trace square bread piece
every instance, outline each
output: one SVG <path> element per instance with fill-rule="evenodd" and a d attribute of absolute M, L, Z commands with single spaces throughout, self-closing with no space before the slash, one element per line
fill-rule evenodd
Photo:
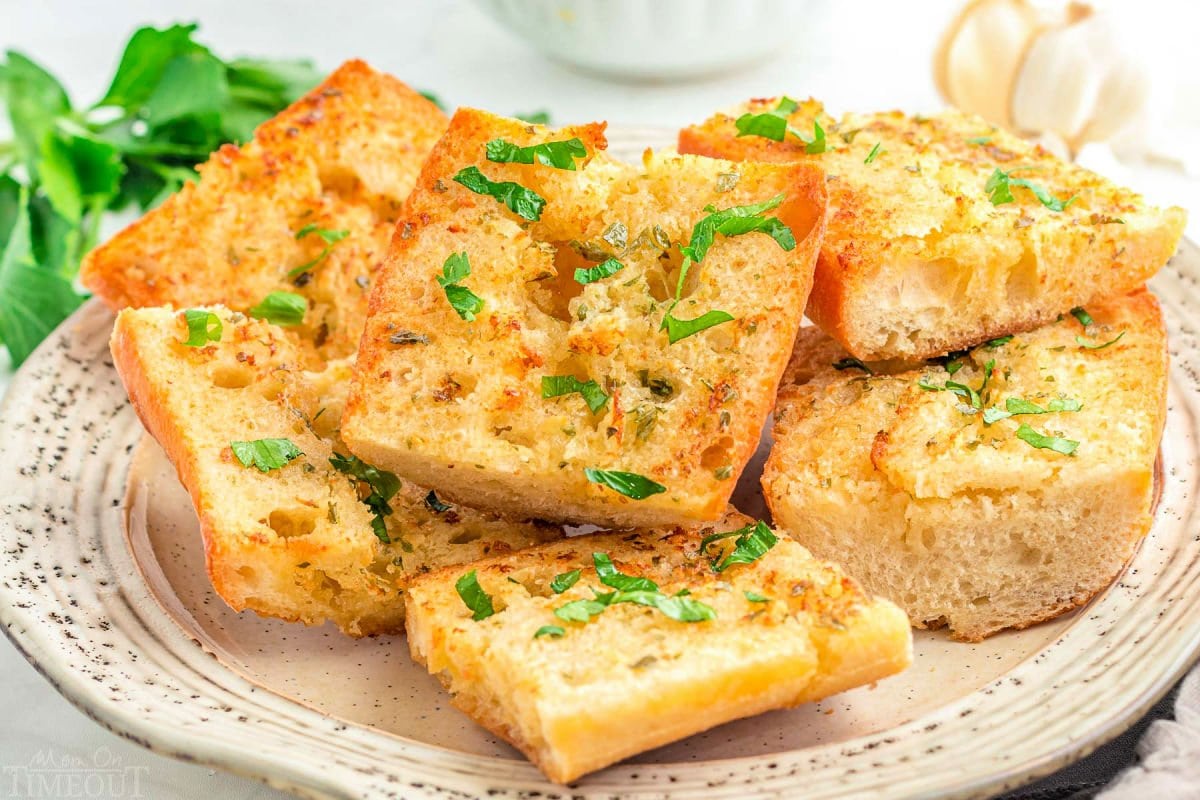
<path fill-rule="evenodd" d="M 356 348 L 366 314 L 370 283 L 385 256 L 396 217 L 429 151 L 448 124 L 445 116 L 435 105 L 392 76 L 374 71 L 362 61 L 348 61 L 318 87 L 257 129 L 253 140 L 243 146 L 225 145 L 198 168 L 201 177 L 84 258 L 81 281 L 112 308 L 222 304 L 241 312 L 253 308 L 274 290 L 302 294 L 308 305 L 302 324 L 290 329 L 325 358 L 348 357 Z"/>
<path fill-rule="evenodd" d="M 735 719 L 812 701 L 895 674 L 911 663 L 911 632 L 905 615 L 892 603 L 868 596 L 836 567 L 817 560 L 783 533 L 760 557 L 716 571 L 732 553 L 743 551 L 742 537 L 727 536 L 705 544 L 705 535 L 734 531 L 745 535 L 756 523 L 733 511 L 712 527 L 582 536 L 468 566 L 495 613 L 480 620 L 456 590 L 468 567 L 446 568 L 414 580 L 407 597 L 409 642 L 414 658 L 439 677 L 451 693 L 453 703 L 484 727 L 517 747 L 552 780 L 563 783 L 628 757 Z M 570 603 L 576 609 L 622 585 L 617 601 L 582 614 L 587 622 L 565 620 L 555 612 Z M 601 580 L 596 553 L 609 557 L 618 575 Z M 679 619 L 701 617 L 705 607 L 715 616 L 690 622 Z"/>
<path fill-rule="evenodd" d="M 1033 329 L 1076 307 L 1135 290 L 1161 268 L 1175 251 L 1187 220 L 1183 209 L 1149 207 L 1140 196 L 969 114 L 951 110 L 923 118 L 895 112 L 830 118 L 816 101 L 803 102 L 787 119 L 796 132 L 812 137 L 815 121 L 824 127 L 826 151 L 812 155 L 794 134 L 779 142 L 756 135 L 737 136 L 736 119 L 744 113 L 759 114 L 778 108 L 780 99 L 758 99 L 679 133 L 679 151 L 736 160 L 803 161 L 821 166 L 828 174 L 829 218 L 806 314 L 853 355 L 864 360 L 929 358 L 973 346 L 1000 335 Z M 1075 199 L 1060 212 L 1043 205 L 1030 187 L 1010 182 L 1011 201 L 993 205 L 988 183 L 999 170 L 1035 185 L 1053 203 Z"/>
<path fill-rule="evenodd" d="M 1084 325 L 1072 315 L 1036 330 L 897 374 L 870 374 L 844 360 L 847 353 L 816 329 L 803 330 L 779 398 L 772 450 L 761 483 L 775 520 L 819 557 L 836 559 L 871 591 L 897 602 L 919 628 L 948 625 L 955 638 L 974 642 L 1005 628 L 1023 628 L 1084 604 L 1118 575 L 1151 525 L 1156 455 L 1165 420 L 1167 350 L 1162 317 L 1155 297 L 1144 291 L 1087 306 Z"/>
<path fill-rule="evenodd" d="M 342 431 L 353 452 L 368 461 L 477 506 L 529 517 L 629 527 L 719 518 L 760 434 L 801 319 L 824 215 L 824 180 L 812 166 L 743 164 L 649 153 L 637 167 L 607 159 L 602 124 L 553 130 L 465 108 L 456 114 L 425 168 L 397 229 L 391 256 L 375 289 Z M 796 243 L 789 251 L 766 232 L 716 233 L 706 255 L 689 269 L 673 311 L 684 246 L 711 206 L 724 210 L 774 200 L 781 202 L 760 218 L 731 221 L 788 227 Z M 574 171 L 542 165 L 487 161 L 484 146 L 493 139 L 525 147 L 575 139 L 584 153 Z M 492 197 L 475 193 L 453 179 L 464 168 L 477 169 L 491 181 L 509 184 L 505 191 L 534 191 L 546 203 L 536 222 L 523 218 Z M 691 321 L 722 312 L 726 321 L 670 343 L 663 318 Z M 465 291 L 482 301 L 472 321 L 459 314 L 450 299 Z M 612 479 L 640 500 L 588 479 L 589 469 L 623 473 Z M 447 290 L 442 285 L 455 262 L 469 260 L 470 272 Z M 601 271 L 619 261 L 620 271 L 588 281 L 577 273 Z"/>
<path fill-rule="evenodd" d="M 410 577 L 433 568 L 514 550 L 561 536 L 561 530 L 550 526 L 510 522 L 461 507 L 443 506 L 425 490 L 406 482 L 387 501 L 392 513 L 382 515 L 383 537 L 373 531 L 374 512 L 365 502 L 372 488 L 333 467 L 330 456 L 349 452 L 338 439 L 336 426 L 349 382 L 349 364 L 335 361 L 322 373 L 304 372 L 296 344 L 277 327 L 219 307 L 207 309 L 221 321 L 221 340 L 191 348 L 184 313 L 161 309 L 127 309 L 118 315 L 112 341 L 114 361 L 140 419 L 169 456 L 195 505 L 205 543 L 207 569 L 216 592 L 235 610 L 251 609 L 260 614 L 314 625 L 329 620 L 352 636 L 400 632 L 403 627 L 403 594 Z M 231 443 L 275 438 L 290 440 L 304 455 L 266 473 L 243 465 L 231 450 Z"/>

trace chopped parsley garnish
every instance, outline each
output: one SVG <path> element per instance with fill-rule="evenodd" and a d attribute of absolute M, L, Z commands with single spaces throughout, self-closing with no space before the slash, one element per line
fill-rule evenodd
<path fill-rule="evenodd" d="M 424 500 L 425 505 L 433 512 L 438 513 L 443 513 L 452 509 L 453 506 L 444 502 L 439 499 L 434 490 L 430 490 Z"/>
<path fill-rule="evenodd" d="M 551 116 L 549 112 L 545 110 L 538 110 L 533 112 L 513 114 L 515 118 L 531 124 L 549 125 L 551 121 Z"/>
<path fill-rule="evenodd" d="M 736 319 L 727 312 L 719 310 L 712 310 L 692 320 L 682 320 L 675 317 L 670 313 L 664 316 L 663 326 L 667 331 L 669 343 L 673 344 L 680 340 L 715 326 Z"/>
<path fill-rule="evenodd" d="M 984 367 L 984 377 L 978 389 L 972 387 L 962 383 L 946 380 L 942 386 L 931 383 L 927 375 L 918 380 L 918 386 L 925 391 L 948 391 L 960 397 L 966 401 L 972 411 L 965 413 L 975 413 L 975 411 L 982 410 L 983 394 L 987 388 L 994 371 L 995 359 L 987 361 Z M 960 363 L 954 372 L 962 368 Z"/>
<path fill-rule="evenodd" d="M 314 223 L 309 223 L 300 229 L 295 235 L 295 239 L 299 240 L 310 235 L 316 235 L 326 243 L 320 254 L 312 260 L 290 270 L 287 274 L 288 278 L 295 278 L 311 270 L 322 262 L 329 254 L 334 246 L 351 234 L 349 230 L 334 230 L 321 228 Z"/>
<path fill-rule="evenodd" d="M 521 218 L 531 221 L 538 221 L 546 201 L 537 193 L 514 182 L 496 182 L 489 179 L 474 165 L 461 170 L 454 176 L 453 180 L 475 193 L 492 197 L 502 203 Z"/>
<path fill-rule="evenodd" d="M 460 318 L 467 321 L 474 321 L 477 314 L 483 310 L 484 300 L 459 283 L 472 273 L 467 252 L 452 253 L 443 264 L 442 275 L 437 276 L 437 281 L 444 290 L 448 301 Z"/>
<path fill-rule="evenodd" d="M 234 455 L 244 467 L 253 467 L 264 473 L 281 468 L 291 461 L 305 454 L 289 439 L 285 438 L 266 438 L 250 441 L 231 441 L 230 446 Z"/>
<path fill-rule="evenodd" d="M 187 309 L 184 314 L 188 332 L 188 338 L 183 344 L 190 347 L 199 347 L 204 346 L 209 342 L 220 342 L 223 331 L 223 324 L 221 318 L 214 313 L 198 309 Z"/>
<path fill-rule="evenodd" d="M 701 543 L 700 552 L 703 556 L 708 545 L 718 540 L 736 536 L 734 547 L 724 559 L 716 558 L 712 561 L 712 569 L 719 574 L 735 564 L 750 564 L 757 560 L 777 544 L 778 538 L 763 521 L 759 521 L 734 531 L 706 536 Z"/>
<path fill-rule="evenodd" d="M 556 616 L 566 621 L 588 623 L 591 618 L 600 614 L 607 608 L 607 603 L 594 599 L 581 599 L 569 602 L 553 611 Z"/>
<path fill-rule="evenodd" d="M 789 133 L 805 143 L 805 152 L 811 154 L 825 153 L 826 147 L 825 132 L 817 120 L 813 121 L 814 131 L 811 137 L 802 133 L 788 124 L 787 116 L 798 109 L 798 103 L 785 95 L 776 108 L 762 113 L 746 113 L 734 120 L 738 137 L 750 135 L 758 136 L 779 142 L 783 141 Z"/>
<path fill-rule="evenodd" d="M 1081 336 L 1076 335 L 1075 340 L 1083 349 L 1096 350 L 1107 348 L 1121 339 L 1125 336 L 1126 331 L 1121 331 L 1116 337 L 1106 342 L 1100 343 L 1094 343 L 1090 342 Z"/>
<path fill-rule="evenodd" d="M 491 596 L 487 594 L 479 584 L 476 570 L 472 570 L 460 577 L 455 584 L 456 591 L 468 609 L 472 611 L 472 620 L 479 621 L 492 616 L 495 612 Z"/>
<path fill-rule="evenodd" d="M 586 285 L 606 278 L 624 269 L 624 265 L 615 258 L 608 258 L 601 263 L 589 268 L 576 268 L 574 275 L 574 280 L 581 285 Z"/>
<path fill-rule="evenodd" d="M 1022 422 L 1016 433 L 1018 438 L 1037 449 L 1049 449 L 1064 455 L 1070 455 L 1074 454 L 1080 443 L 1076 441 L 1053 436 L 1048 436 L 1040 433 Z"/>
<path fill-rule="evenodd" d="M 592 557 L 598 578 L 602 584 L 623 592 L 647 591 L 651 592 L 658 591 L 659 587 L 656 583 L 646 578 L 626 575 L 617 571 L 610 557 L 606 553 L 595 552 Z"/>
<path fill-rule="evenodd" d="M 285 291 L 272 291 L 259 304 L 249 309 L 248 314 L 257 319 L 263 319 L 271 323 L 283 326 L 294 326 L 302 323 L 308 308 L 307 300 L 301 295 Z"/>
<path fill-rule="evenodd" d="M 642 500 L 653 495 L 666 492 L 666 487 L 637 473 L 592 468 L 588 467 L 584 471 L 586 478 L 591 482 L 605 486 L 623 495 L 635 500 Z"/>
<path fill-rule="evenodd" d="M 556 575 L 550 582 L 550 589 L 556 594 L 561 594 L 576 584 L 580 578 L 582 570 L 576 569 L 574 570 Z"/>
<path fill-rule="evenodd" d="M 1090 314 L 1082 307 L 1076 307 L 1071 310 L 1071 315 L 1075 317 L 1078 322 L 1085 328 L 1093 324 L 1094 321 Z"/>
<path fill-rule="evenodd" d="M 992 136 L 979 136 L 966 139 L 967 144 L 980 145 L 985 145 L 990 144 L 992 140 Z"/>
<path fill-rule="evenodd" d="M 875 144 L 865 159 L 863 164 L 872 164 L 879 156 L 884 154 L 887 150 L 882 149 L 882 142 Z"/>
<path fill-rule="evenodd" d="M 549 636 L 553 638 L 559 638 L 565 635 L 565 630 L 561 626 L 555 625 L 547 625 L 539 628 L 535 633 L 533 638 L 540 638 L 545 636 Z"/>
<path fill-rule="evenodd" d="M 582 396 L 590 411 L 594 414 L 600 412 L 608 402 L 609 397 L 595 380 L 590 380 L 582 382 L 570 374 L 561 376 L 543 376 L 541 382 L 542 398 L 552 398 L 577 393 Z"/>
<path fill-rule="evenodd" d="M 988 194 L 989 201 L 995 206 L 1014 202 L 1015 198 L 1012 193 L 1012 187 L 1023 187 L 1032 192 L 1041 204 L 1052 211 L 1061 212 L 1079 197 L 1075 195 L 1065 201 L 1053 196 L 1044 188 L 1039 185 L 1025 179 L 1012 177 L 1012 173 L 1022 169 L 1032 169 L 1028 167 L 1017 167 L 1006 172 L 1000 169 L 996 168 L 985 185 L 985 190 Z"/>
<path fill-rule="evenodd" d="M 770 602 L 770 598 L 756 592 L 748 590 L 743 591 L 745 597 L 749 602 L 756 603 L 766 603 Z"/>
<path fill-rule="evenodd" d="M 522 147 L 497 137 L 485 145 L 487 160 L 498 163 L 540 164 L 558 169 L 573 171 L 577 169 L 575 160 L 586 158 L 588 150 L 578 137 L 562 141 L 555 141 Z"/>
<path fill-rule="evenodd" d="M 850 356 L 848 356 L 833 363 L 832 366 L 835 370 L 842 371 L 849 369 L 858 369 L 868 374 L 874 375 L 874 371 L 860 359 Z"/>
<path fill-rule="evenodd" d="M 1019 398 L 1011 397 L 1006 399 L 1005 408 L 991 407 L 983 410 L 983 416 L 984 425 L 990 425 L 999 420 L 1018 415 L 1034 415 L 1052 413 L 1075 412 L 1082 410 L 1082 405 L 1078 400 L 1071 398 L 1052 398 L 1044 408 L 1032 402 Z"/>
<path fill-rule="evenodd" d="M 372 529 L 378 539 L 385 544 L 392 543 L 386 528 L 384 517 L 393 513 L 389 501 L 400 490 L 400 481 L 395 475 L 372 466 L 352 455 L 347 456 L 334 452 L 328 460 L 334 468 L 356 480 L 367 484 L 370 492 L 362 501 L 373 512 Z"/>
<path fill-rule="evenodd" d="M 656 583 L 648 578 L 626 575 L 617 571 L 608 555 L 604 553 L 593 553 L 593 559 L 600 582 L 616 591 L 602 593 L 594 591 L 594 598 L 571 601 L 554 611 L 557 617 L 567 621 L 586 623 L 612 605 L 623 603 L 629 603 L 655 608 L 672 620 L 684 622 L 698 622 L 717 618 L 715 612 L 708 604 L 689 598 L 690 590 L 684 589 L 672 596 L 665 595 Z"/>
<path fill-rule="evenodd" d="M 1014 337 L 1013 335 L 1007 335 L 991 339 L 984 343 L 984 347 L 990 350 L 994 350 L 1012 341 Z"/>

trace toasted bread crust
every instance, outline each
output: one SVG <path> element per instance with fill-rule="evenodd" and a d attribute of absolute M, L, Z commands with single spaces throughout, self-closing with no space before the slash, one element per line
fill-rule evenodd
<path fill-rule="evenodd" d="M 799 322 L 824 217 L 824 187 L 819 172 L 807 166 L 739 165 L 736 185 L 721 191 L 720 173 L 736 167 L 704 159 L 647 156 L 640 170 L 603 157 L 602 127 L 586 126 L 553 131 L 462 108 L 428 162 L 398 224 L 391 255 L 375 291 L 342 431 L 358 455 L 477 505 L 512 514 L 626 527 L 718 518 L 757 441 Z M 678 317 L 692 319 L 709 310 L 722 309 L 737 319 L 670 344 L 661 326 L 678 274 L 678 250 L 657 240 L 685 241 L 710 202 L 723 209 L 781 195 L 787 199 L 772 212 L 792 228 L 798 244 L 788 253 L 763 233 L 717 238 L 703 264 L 692 270 Z M 484 161 L 484 144 L 497 137 L 523 145 L 579 137 L 589 155 L 577 171 Z M 523 221 L 490 197 L 474 194 L 452 179 L 459 169 L 477 165 L 490 179 L 518 182 L 548 200 L 539 222 Z M 446 257 L 466 252 L 473 272 L 463 283 L 485 302 L 475 322 L 459 318 L 436 281 Z M 664 493 L 637 502 L 586 480 L 586 467 L 635 472 L 667 487 Z M 544 398 L 540 379 L 565 374 L 599 383 L 610 399 L 601 411 L 593 414 L 578 396 Z M 604 247 L 620 256 L 623 271 L 583 287 L 573 279 L 574 269 L 596 265 L 577 253 Z M 420 345 L 396 345 L 389 339 L 402 330 L 421 338 Z M 620 247 L 602 238 L 616 222 L 624 227 Z"/>
<path fill-rule="evenodd" d="M 216 306 L 209 309 L 223 321 L 222 339 L 197 348 L 183 345 L 188 333 L 181 314 L 167 309 L 123 310 L 118 316 L 112 339 L 113 360 L 142 423 L 164 449 L 196 507 L 206 552 L 206 566 L 215 590 L 232 608 L 309 624 L 331 621 L 353 636 L 400 632 L 403 627 L 403 593 L 411 576 L 442 564 L 461 562 L 542 542 L 562 534 L 549 526 L 507 521 L 462 507 L 440 512 L 425 505 L 427 490 L 407 483 L 391 501 L 392 513 L 384 519 L 389 541 L 382 541 L 372 528 L 372 512 L 360 499 L 361 487 L 331 466 L 330 456 L 347 451 L 337 438 L 336 423 L 349 377 L 348 365 L 335 362 L 319 373 L 304 371 L 299 347 L 277 327 Z M 300 459 L 266 473 L 242 466 L 232 455 L 229 442 L 286 437 L 304 453 Z"/>
<path fill-rule="evenodd" d="M 369 283 L 384 257 L 400 206 L 415 182 L 424 157 L 445 128 L 446 118 L 433 104 L 401 82 L 358 61 L 349 61 L 329 76 L 321 85 L 257 129 L 253 140 L 241 147 L 227 143 L 199 167 L 200 183 L 192 183 L 86 256 L 81 269 L 81 281 L 112 308 L 220 304 L 245 312 L 274 290 L 302 293 L 311 305 L 303 325 L 290 331 L 326 358 L 340 358 L 354 352 L 365 316 Z M 326 250 L 327 242 L 314 233 L 296 238 L 307 226 L 349 234 Z M 296 277 L 287 273 L 308 262 L 313 268 Z"/>
<path fill-rule="evenodd" d="M 1001 335 L 1032 330 L 1072 308 L 1133 291 L 1157 271 L 1176 250 L 1187 216 L 1180 208 L 1157 209 L 1146 205 L 1140 196 L 969 115 L 954 111 L 918 118 L 895 112 L 831 119 L 818 102 L 809 100 L 788 118 L 795 129 L 809 131 L 817 120 L 827 132 L 828 151 L 810 155 L 792 136 L 779 143 L 756 136 L 736 136 L 734 115 L 721 114 L 679 133 L 679 151 L 737 160 L 805 161 L 821 165 L 829 175 L 830 221 L 817 263 L 807 314 L 850 353 L 863 360 L 923 359 L 966 348 Z M 1076 198 L 1061 213 L 1044 207 L 1028 188 L 1012 186 L 1013 202 L 992 205 L 986 185 L 997 168 L 1036 183 L 1060 201 Z M 776 107 L 777 98 L 750 101 L 738 111 L 759 114 Z M 864 164 L 877 145 L 876 157 Z"/>
<path fill-rule="evenodd" d="M 1162 316 L 1154 296 L 1144 290 L 1087 307 L 1094 322 L 1086 328 L 1071 316 L 991 348 L 984 346 L 948 363 L 954 372 L 940 365 L 868 364 L 874 375 L 852 367 L 840 372 L 829 366 L 846 354 L 815 328 L 802 331 L 778 401 L 774 447 L 764 470 L 763 491 L 773 515 L 820 557 L 837 557 L 870 590 L 899 602 L 919 628 L 947 623 L 956 638 L 975 642 L 1002 629 L 1023 628 L 1085 604 L 1120 572 L 1151 525 L 1155 458 L 1166 415 L 1166 347 Z M 1015 434 L 1022 423 L 1037 433 L 1079 443 L 1073 456 L 1035 447 Z M 949 391 L 936 391 L 948 381 L 980 391 L 980 407 Z M 1046 411 L 1057 401 L 1069 410 L 1032 413 L 1008 405 L 1011 399 L 1033 403 Z M 980 390 L 989 362 L 993 363 L 986 389 Z M 1000 410 L 1014 415 L 984 421 Z"/>
<path fill-rule="evenodd" d="M 907 619 L 894 605 L 870 597 L 835 567 L 817 561 L 785 535 L 758 560 L 714 574 L 711 559 L 719 560 L 734 549 L 729 538 L 711 545 L 710 553 L 698 553 L 701 540 L 707 533 L 734 530 L 752 522 L 734 511 L 712 526 L 578 537 L 470 565 L 484 591 L 491 595 L 497 613 L 477 623 L 455 592 L 455 583 L 468 567 L 439 570 L 415 581 L 407 598 L 412 654 L 448 687 L 458 708 L 527 755 L 551 780 L 564 783 L 619 760 L 737 718 L 808 702 L 903 670 L 912 658 Z M 717 618 L 697 623 L 676 622 L 655 609 L 629 604 L 612 605 L 588 623 L 563 621 L 552 610 L 601 590 L 593 565 L 593 553 L 607 553 L 621 573 L 651 579 L 666 595 L 687 588 L 691 599 L 712 606 Z M 557 595 L 548 587 L 552 577 L 575 569 L 582 571 L 578 583 Z M 562 637 L 532 637 L 541 624 L 563 627 Z M 746 599 L 747 591 L 771 598 L 765 603 Z"/>

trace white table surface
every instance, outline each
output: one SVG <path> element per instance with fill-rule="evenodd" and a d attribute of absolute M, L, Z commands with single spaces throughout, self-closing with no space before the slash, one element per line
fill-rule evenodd
<path fill-rule="evenodd" d="M 753 95 L 821 96 L 834 109 L 902 108 L 916 113 L 941 107 L 929 75 L 930 54 L 941 28 L 958 3 L 953 0 L 927 0 L 922 3 L 825 3 L 807 0 L 814 8 L 812 26 L 796 32 L 794 44 L 762 66 L 715 80 L 674 85 L 610 84 L 543 60 L 467 2 L 343 1 L 334 4 L 272 0 L 205 1 L 137 0 L 103 3 L 80 0 L 0 0 L 0 47 L 25 51 L 60 77 L 80 105 L 95 101 L 106 87 L 125 39 L 140 24 L 195 20 L 201 23 L 200 39 L 222 55 L 305 56 L 329 70 L 349 57 L 361 57 L 419 88 L 436 92 L 447 103 L 477 105 L 507 114 L 548 108 L 556 123 L 602 119 L 615 123 L 677 126 L 706 117 L 713 110 Z M 131 784 L 124 796 L 156 798 L 282 798 L 287 796 L 253 781 L 157 756 L 98 727 L 57 694 L 6 640 L 0 639 L 0 797 L 16 796 L 15 778 L 36 759 L 88 764 L 107 759 L 138 778 L 136 795 Z M 1106 170 L 1157 200 L 1200 209 L 1200 183 L 1160 167 L 1117 167 Z M 1197 75 L 1195 47 L 1164 47 L 1179 68 Z M 1168 15 L 1167 3 L 1141 3 L 1144 18 Z M 1192 24 L 1164 25 L 1163 35 L 1197 30 Z M 5 357 L 0 353 L 0 392 L 9 380 Z M 1193 239 L 1200 233 L 1199 213 L 1188 228 Z"/>

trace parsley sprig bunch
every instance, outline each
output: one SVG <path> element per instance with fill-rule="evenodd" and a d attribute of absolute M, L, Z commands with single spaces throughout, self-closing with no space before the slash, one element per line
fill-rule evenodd
<path fill-rule="evenodd" d="M 249 141 L 255 127 L 314 86 L 321 76 L 308 61 L 224 60 L 194 39 L 196 24 L 176 25 L 161 29 L 148 27 L 137 30 L 127 43 L 109 87 L 102 98 L 88 107 L 76 107 L 62 85 L 49 71 L 21 52 L 8 51 L 0 65 L 0 91 L 12 129 L 12 141 L 0 142 L 0 339 L 15 367 L 84 300 L 72 283 L 83 255 L 96 244 L 104 214 L 134 206 L 146 211 L 195 177 L 193 166 L 227 141 Z"/>

